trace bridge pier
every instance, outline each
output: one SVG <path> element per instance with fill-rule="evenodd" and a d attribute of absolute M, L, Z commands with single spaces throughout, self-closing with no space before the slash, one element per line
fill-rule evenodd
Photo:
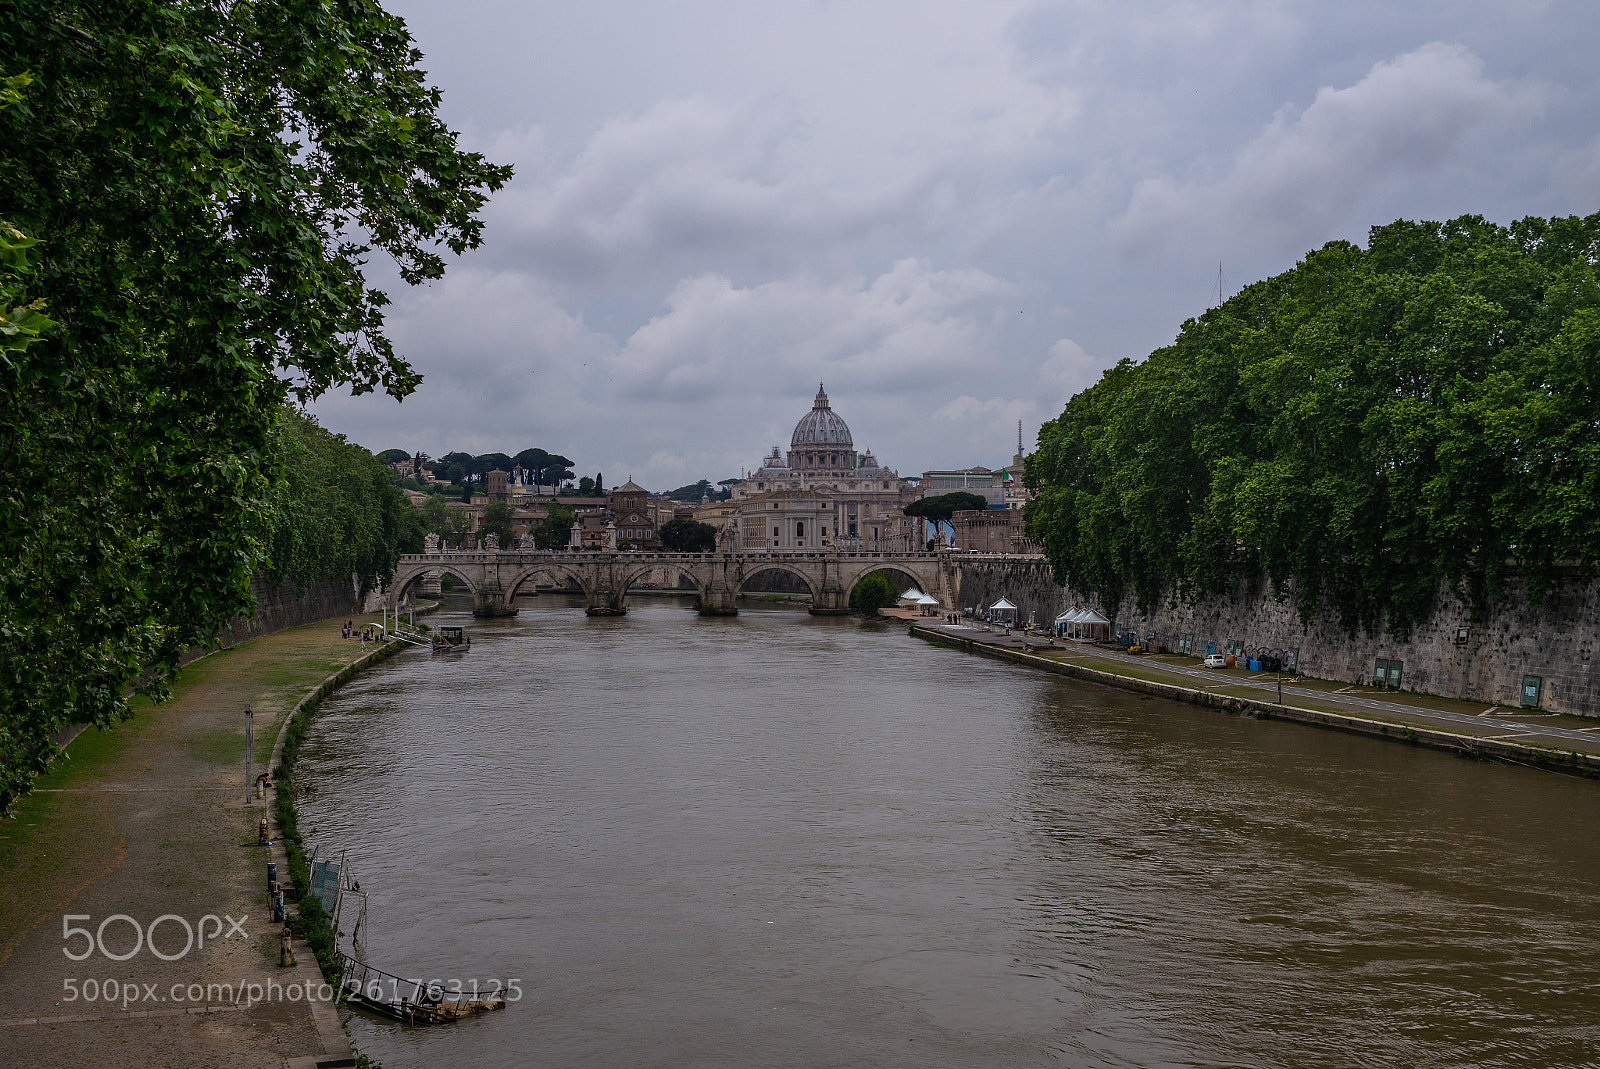
<path fill-rule="evenodd" d="M 626 615 L 626 578 L 618 576 L 614 562 L 608 562 L 594 586 L 585 592 L 588 604 L 585 611 L 588 616 L 602 617 Z"/>
<path fill-rule="evenodd" d="M 476 591 L 473 613 L 474 617 L 490 617 L 515 616 L 519 610 L 511 604 L 497 580 L 489 580 Z"/>
<path fill-rule="evenodd" d="M 809 610 L 810 614 L 819 616 L 838 615 L 847 615 L 851 612 L 845 592 L 836 586 L 825 588 L 813 596 L 812 606 Z"/>
<path fill-rule="evenodd" d="M 739 613 L 736 604 L 736 591 L 723 587 L 713 587 L 702 592 L 699 598 L 698 609 L 699 614 L 705 616 L 735 616 Z"/>

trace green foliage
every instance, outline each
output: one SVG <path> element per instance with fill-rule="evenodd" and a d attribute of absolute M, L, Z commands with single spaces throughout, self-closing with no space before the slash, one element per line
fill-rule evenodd
<path fill-rule="evenodd" d="M 1061 416 L 1044 426 L 1026 478 L 1038 497 L 1027 506 L 1028 533 L 1045 547 L 1058 580 L 1098 595 L 1108 611 L 1129 590 L 1146 606 L 1160 597 L 1213 595 L 1263 571 L 1308 621 L 1325 600 L 1337 607 L 1344 627 L 1404 633 L 1424 613 L 1441 578 L 1481 605 L 1501 593 L 1509 568 L 1520 570 L 1531 596 L 1540 597 L 1562 561 L 1592 567 L 1600 550 L 1600 298 L 1595 266 L 1600 250 L 1600 214 L 1583 218 L 1525 219 L 1504 228 L 1469 215 L 1444 224 L 1400 222 L 1372 229 L 1367 250 L 1336 241 L 1311 254 L 1291 271 L 1256 284 L 1184 326 L 1176 341 L 1137 365 L 1125 360 L 1069 402 Z"/>
<path fill-rule="evenodd" d="M 368 589 L 391 574 L 400 552 L 421 552 L 424 528 L 422 515 L 389 479 L 387 469 L 365 449 L 319 427 L 313 417 L 286 406 L 276 432 L 273 453 L 282 470 L 264 510 L 266 541 L 270 554 L 263 570 L 272 578 L 292 580 L 304 588 L 319 579 L 348 583 L 353 574 Z"/>
<path fill-rule="evenodd" d="M 875 614 L 880 608 L 895 605 L 900 592 L 895 582 L 887 572 L 875 571 L 865 576 L 857 582 L 850 595 L 850 608 L 855 611 L 869 615 Z"/>
<path fill-rule="evenodd" d="M 574 518 L 574 511 L 553 504 L 546 519 L 533 527 L 532 532 L 536 547 L 540 549 L 560 549 L 568 546 Z"/>
<path fill-rule="evenodd" d="M 116 3 L 11 0 L 0 23 L 0 141 L 1 299 L 0 412 L 0 808 L 54 756 L 54 731 L 73 720 L 105 726 L 126 715 L 130 688 L 161 699 L 182 650 L 206 643 L 229 618 L 250 610 L 249 581 L 274 547 L 273 495 L 281 404 L 339 387 L 406 396 L 419 378 L 382 335 L 384 294 L 365 285 L 361 266 L 375 250 L 391 256 L 408 284 L 440 276 L 445 249 L 459 253 L 480 242 L 479 207 L 510 173 L 457 150 L 402 23 L 369 0 L 120 0 Z M 403 532 L 393 529 L 343 553 L 371 577 Z M 281 573 L 332 568 L 291 554 Z"/>
<path fill-rule="evenodd" d="M 964 491 L 957 491 L 947 494 L 919 499 L 905 506 L 902 510 L 903 514 L 912 517 L 923 517 L 936 524 L 949 524 L 955 512 L 986 509 L 987 500 L 981 496 Z"/>
<path fill-rule="evenodd" d="M 504 502 L 492 502 L 485 506 L 481 524 L 477 533 L 481 542 L 491 534 L 498 535 L 498 545 L 503 549 L 513 548 L 517 542 L 512 521 L 513 517 L 510 505 Z"/>
<path fill-rule="evenodd" d="M 595 489 L 595 480 L 587 476 L 583 476 L 579 481 L 577 489 L 578 494 L 584 496 L 594 495 Z"/>
<path fill-rule="evenodd" d="M 682 486 L 669 492 L 665 496 L 672 499 L 689 503 L 698 503 L 705 497 L 720 496 L 718 492 L 707 479 L 702 479 L 695 483 Z"/>
<path fill-rule="evenodd" d="M 451 513 L 459 511 L 450 509 L 446 502 L 445 495 L 433 493 L 419 511 L 424 532 L 436 534 L 443 538 L 449 538 L 452 534 Z"/>
<path fill-rule="evenodd" d="M 377 454 L 378 459 L 387 464 L 391 464 L 403 461 L 408 461 L 412 459 L 411 454 L 404 450 L 396 449 L 385 450 Z"/>
<path fill-rule="evenodd" d="M 713 525 L 687 518 L 680 517 L 670 521 L 659 529 L 658 536 L 664 548 L 677 552 L 700 553 L 714 552 L 716 548 L 718 531 Z"/>
<path fill-rule="evenodd" d="M 552 454 L 542 449 L 536 448 L 521 450 L 512 461 L 532 474 L 536 487 L 546 485 L 559 486 L 564 479 L 571 478 L 573 474 L 569 469 L 572 462 L 569 458 L 556 454 Z"/>

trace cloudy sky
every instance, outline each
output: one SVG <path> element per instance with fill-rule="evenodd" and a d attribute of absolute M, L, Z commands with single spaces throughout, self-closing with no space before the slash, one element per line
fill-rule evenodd
<path fill-rule="evenodd" d="M 1572 2 L 1202 0 L 1140 3 L 872 0 L 749 3 L 485 0 L 385 0 L 407 20 L 463 143 L 518 172 L 487 208 L 488 240 L 430 288 L 392 287 L 391 337 L 427 379 L 407 402 L 330 395 L 314 407 L 322 423 L 375 450 L 554 450 L 613 484 L 630 475 L 652 490 L 735 476 L 787 439 L 822 379 L 860 447 L 902 471 L 1009 462 L 1020 418 L 1031 449 L 1037 426 L 1121 357 L 1142 358 L 1215 300 L 1220 262 L 1225 292 L 1292 266 L 1306 251 L 1334 238 L 1361 242 L 1372 223 L 1477 213 L 1495 220 L 1600 211 L 1600 4 Z"/>

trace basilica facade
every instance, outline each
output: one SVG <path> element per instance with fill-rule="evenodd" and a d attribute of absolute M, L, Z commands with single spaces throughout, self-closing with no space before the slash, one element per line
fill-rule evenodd
<path fill-rule="evenodd" d="M 734 525 L 741 549 L 840 549 L 902 551 L 913 547 L 918 525 L 900 511 L 914 496 L 914 486 L 893 470 L 879 465 L 870 450 L 857 453 L 847 423 L 831 409 L 828 397 L 820 385 L 812 407 L 797 423 L 786 456 L 775 445 L 756 470 L 731 486 L 733 502 L 738 505 L 740 521 Z"/>

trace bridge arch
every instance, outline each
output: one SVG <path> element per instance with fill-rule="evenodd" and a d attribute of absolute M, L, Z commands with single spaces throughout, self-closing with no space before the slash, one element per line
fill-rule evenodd
<path fill-rule="evenodd" d="M 585 582 L 585 575 L 577 569 L 558 564 L 541 562 L 521 569 L 515 574 L 508 585 L 506 595 L 508 603 L 515 598 L 517 591 L 526 583 L 541 574 L 559 579 L 566 583 L 577 587 L 587 599 L 592 597 L 594 584 Z"/>
<path fill-rule="evenodd" d="M 913 587 L 927 593 L 929 584 L 927 580 L 902 567 L 894 565 L 882 565 L 861 570 L 852 577 L 845 586 L 845 599 L 848 604 L 856 586 L 869 575 L 884 573 L 890 576 L 891 580 L 896 586 L 897 594 Z"/>
<path fill-rule="evenodd" d="M 657 560 L 648 562 L 641 562 L 626 569 L 622 574 L 622 591 L 625 596 L 639 579 L 651 572 L 664 569 L 675 572 L 681 577 L 687 577 L 694 585 L 697 595 L 703 599 L 706 593 L 707 583 L 705 577 L 699 574 L 689 564 L 668 560 Z"/>
<path fill-rule="evenodd" d="M 816 577 L 799 567 L 778 561 L 768 562 L 764 561 L 741 577 L 735 595 L 742 594 L 747 588 L 752 580 L 763 574 L 770 572 L 778 572 L 791 576 L 800 582 L 815 601 L 818 595 Z"/>
<path fill-rule="evenodd" d="M 467 588 L 468 592 L 476 596 L 478 592 L 478 584 L 473 581 L 465 571 L 449 565 L 437 564 L 424 565 L 398 570 L 392 586 L 391 606 L 404 603 L 407 593 L 413 585 L 424 580 L 433 572 L 441 576 L 448 574 Z"/>

